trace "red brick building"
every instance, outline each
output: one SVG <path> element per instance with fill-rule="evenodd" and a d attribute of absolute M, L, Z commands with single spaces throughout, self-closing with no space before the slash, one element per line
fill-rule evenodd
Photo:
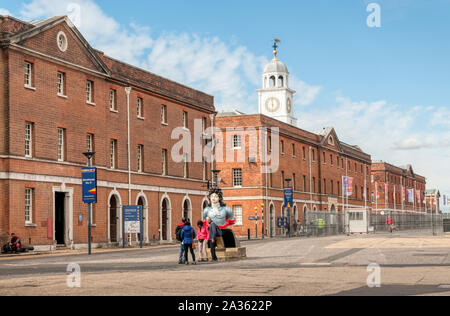
<path fill-rule="evenodd" d="M 88 151 L 97 152 L 92 162 L 98 169 L 98 202 L 93 209 L 93 244 L 112 244 L 120 242 L 123 236 L 121 213 L 121 205 L 144 205 L 144 241 L 172 241 L 175 228 L 181 217 L 187 216 L 195 221 L 200 218 L 206 195 L 206 185 L 211 170 L 205 162 L 175 163 L 171 158 L 171 148 L 178 141 L 171 138 L 172 130 L 177 127 L 192 131 L 195 122 L 201 122 L 204 128 L 211 126 L 211 119 L 215 113 L 213 97 L 113 59 L 92 48 L 67 17 L 57 17 L 34 23 L 27 23 L 11 17 L 0 16 L 0 232 L 17 233 L 26 244 L 49 247 L 57 245 L 78 246 L 87 244 L 87 206 L 81 202 L 81 169 L 87 162 L 82 153 Z M 130 110 L 129 121 L 127 113 L 128 104 Z M 130 139 L 126 132 L 130 126 Z"/>
<path fill-rule="evenodd" d="M 303 223 L 306 211 L 342 212 L 344 205 L 349 205 L 345 209 L 358 208 L 370 208 L 370 202 L 366 198 L 369 192 L 371 157 L 356 146 L 351 146 L 340 141 L 333 127 L 325 129 L 318 135 L 261 114 L 247 115 L 234 111 L 219 113 L 216 119 L 216 127 L 223 131 L 229 130 L 220 142 L 222 150 L 232 152 L 222 162 L 216 161 L 216 168 L 221 170 L 219 184 L 223 191 L 227 205 L 232 208 L 238 221 L 234 229 L 239 235 L 246 235 L 249 228 L 255 236 L 255 222 L 247 219 L 252 216 L 262 216 L 262 204 L 264 204 L 265 227 L 269 235 L 281 234 L 282 231 L 276 228 L 276 217 L 287 216 L 287 211 L 284 207 L 284 189 L 288 184 L 285 179 L 290 179 L 290 185 L 294 190 L 294 201 L 291 217 Z M 353 195 L 347 199 L 343 198 L 342 179 L 345 175 L 353 178 Z M 271 158 L 270 163 L 265 163 L 269 160 L 260 154 L 265 151 Z M 264 144 L 256 151 L 253 144 Z M 263 232 L 259 221 L 259 235 Z M 263 172 L 266 164 L 268 173 Z M 256 215 L 254 207 L 259 208 Z M 276 159 L 280 163 L 273 163 Z"/>
<path fill-rule="evenodd" d="M 385 162 L 373 162 L 371 172 L 371 198 L 373 210 L 380 212 L 383 211 L 388 212 L 405 211 L 411 213 L 424 213 L 426 209 L 424 201 L 426 188 L 426 178 L 415 173 L 411 165 L 404 167 L 398 167 Z"/>

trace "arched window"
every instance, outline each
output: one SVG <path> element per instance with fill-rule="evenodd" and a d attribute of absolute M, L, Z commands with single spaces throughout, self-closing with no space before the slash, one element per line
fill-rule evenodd
<path fill-rule="evenodd" d="M 265 77 L 264 80 L 264 88 L 265 88 L 269 87 L 267 85 L 267 77 Z"/>
<path fill-rule="evenodd" d="M 284 81 L 283 76 L 279 76 L 278 81 L 278 87 L 284 87 Z"/>
<path fill-rule="evenodd" d="M 276 81 L 276 80 L 275 76 L 271 76 L 270 79 L 270 86 L 271 88 L 275 87 Z"/>

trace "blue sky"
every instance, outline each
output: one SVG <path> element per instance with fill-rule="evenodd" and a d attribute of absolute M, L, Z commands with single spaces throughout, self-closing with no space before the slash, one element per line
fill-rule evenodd
<path fill-rule="evenodd" d="M 450 117 L 450 19 L 450 0 L 389 0 L 367 1 L 363 0 L 269 1 L 243 1 L 169 0 L 165 1 L 47 0 L 9 1 L 1 0 L 0 8 L 15 16 L 28 20 L 66 14 L 70 16 L 75 13 L 67 7 L 72 3 L 78 4 L 80 9 L 79 29 L 92 45 L 110 55 L 214 95 L 217 109 L 236 108 L 248 113 L 257 112 L 257 96 L 255 91 L 260 85 L 260 74 L 265 63 L 271 58 L 271 40 L 276 37 L 282 39 L 278 56 L 289 67 L 293 88 L 297 90 L 296 113 L 301 128 L 317 132 L 325 126 L 334 126 L 343 142 L 359 145 L 375 159 L 398 165 L 412 164 L 415 171 L 427 177 L 428 188 L 438 187 L 442 193 L 450 195 Z M 374 2 L 381 6 L 381 28 L 368 28 L 366 21 L 368 16 L 367 5 Z"/>

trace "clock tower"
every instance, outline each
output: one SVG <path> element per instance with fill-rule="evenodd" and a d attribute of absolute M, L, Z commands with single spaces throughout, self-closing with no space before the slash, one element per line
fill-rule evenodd
<path fill-rule="evenodd" d="M 262 77 L 262 82 L 263 88 L 258 90 L 259 108 L 259 113 L 276 119 L 291 125 L 297 126 L 297 120 L 294 116 L 293 105 L 293 97 L 296 92 L 289 88 L 289 73 L 287 68 L 284 63 L 277 58 L 277 51 L 279 40 L 275 40 L 273 53 L 275 57 L 265 66 Z"/>

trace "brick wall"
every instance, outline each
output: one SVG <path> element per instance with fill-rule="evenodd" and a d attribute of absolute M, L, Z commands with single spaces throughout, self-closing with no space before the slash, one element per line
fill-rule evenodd
<path fill-rule="evenodd" d="M 170 233 L 173 237 L 175 229 L 182 216 L 183 202 L 188 191 L 195 192 L 188 195 L 191 202 L 193 221 L 200 219 L 207 184 L 203 179 L 202 163 L 189 162 L 189 178 L 184 179 L 183 164 L 174 162 L 171 158 L 172 147 L 180 140 L 171 138 L 173 128 L 182 127 L 183 111 L 187 112 L 192 148 L 194 147 L 194 121 L 206 118 L 207 126 L 211 126 L 209 114 L 214 113 L 213 98 L 189 88 L 171 82 L 165 88 L 174 88 L 174 92 L 162 95 L 145 86 L 145 82 L 132 86 L 130 97 L 130 110 L 132 190 L 132 199 L 128 201 L 127 112 L 127 100 L 125 89 L 130 83 L 123 83 L 119 77 L 97 74 L 72 65 L 15 48 L 1 50 L 0 69 L 0 85 L 2 89 L 0 96 L 0 133 L 5 134 L 9 126 L 8 134 L 10 141 L 10 158 L 0 158 L 0 172 L 9 172 L 10 180 L 0 180 L 0 231 L 14 231 L 22 238 L 25 244 L 42 245 L 53 245 L 53 225 L 55 202 L 54 192 L 66 192 L 66 196 L 73 192 L 71 199 L 73 242 L 77 244 L 87 242 L 87 206 L 82 203 L 81 184 L 81 167 L 86 165 L 86 158 L 81 154 L 87 150 L 86 137 L 88 133 L 94 135 L 95 165 L 98 169 L 98 202 L 94 207 L 93 242 L 108 243 L 110 213 L 109 206 L 111 193 L 116 192 L 122 205 L 135 204 L 139 195 L 144 196 L 148 204 L 148 215 L 147 222 L 149 239 L 159 239 L 161 201 L 164 195 L 169 198 L 171 209 Z M 101 71 L 96 63 L 63 22 L 21 43 L 27 47 L 83 67 Z M 33 210 L 33 225 L 25 225 L 25 188 L 34 189 Z M 25 122 L 33 122 L 33 158 L 25 158 Z M 58 161 L 57 128 L 65 129 L 65 158 L 63 162 Z M 24 62 L 33 63 L 33 89 L 24 88 Z M 65 32 L 69 40 L 67 52 L 63 53 L 56 48 L 56 36 L 61 29 Z M 110 169 L 110 139 L 117 140 L 117 166 L 115 170 Z M 57 72 L 65 73 L 65 98 L 57 95 Z M 94 105 L 86 102 L 86 80 L 94 81 Z M 143 161 L 143 172 L 137 173 L 137 145 L 144 145 Z M 168 176 L 162 176 L 162 149 L 168 149 Z M 117 111 L 110 111 L 109 100 L 109 89 L 116 89 Z M 144 118 L 137 118 L 137 98 L 143 98 Z M 161 105 L 167 106 L 167 124 L 161 124 Z M 5 152 L 7 137 L 0 137 L 0 155 Z M 188 103 L 177 97 L 184 93 L 191 99 Z M 11 98 L 6 102 L 6 84 L 8 84 Z M 10 121 L 4 117 L 5 108 L 10 110 Z M 208 179 L 210 174 L 208 164 L 206 172 Z M 82 222 L 78 222 L 81 214 Z"/>

